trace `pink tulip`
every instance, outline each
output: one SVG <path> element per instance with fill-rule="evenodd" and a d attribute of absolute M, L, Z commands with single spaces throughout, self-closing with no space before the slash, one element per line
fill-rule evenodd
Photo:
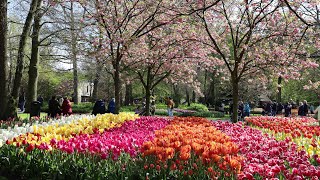
<path fill-rule="evenodd" d="M 57 148 L 63 151 L 71 152 L 70 147 L 74 148 L 78 152 L 82 153 L 87 152 L 94 154 L 100 154 L 102 158 L 110 157 L 107 154 L 111 153 L 113 159 L 117 159 L 123 152 L 127 153 L 131 156 L 134 157 L 138 154 L 139 150 L 138 148 L 145 142 L 154 139 L 154 131 L 164 127 L 169 123 L 166 119 L 154 117 L 142 117 L 133 121 L 127 121 L 120 127 L 109 129 L 105 131 L 101 134 L 98 130 L 95 130 L 95 133 L 90 135 L 84 134 L 76 136 L 72 138 L 67 142 L 63 141 L 59 141 Z"/>
<path fill-rule="evenodd" d="M 297 150 L 297 145 L 289 140 L 288 138 L 283 141 L 278 141 L 268 135 L 264 134 L 259 130 L 247 126 L 243 126 L 242 122 L 234 124 L 227 122 L 213 122 L 213 124 L 218 129 L 230 136 L 235 143 L 239 146 L 240 152 L 246 159 L 242 167 L 242 172 L 238 175 L 238 179 L 251 179 L 250 175 L 257 174 L 265 179 L 269 179 L 279 177 L 282 173 L 286 179 L 303 179 L 320 176 L 320 169 L 318 166 L 314 166 L 309 162 L 309 158 L 306 152 Z"/>

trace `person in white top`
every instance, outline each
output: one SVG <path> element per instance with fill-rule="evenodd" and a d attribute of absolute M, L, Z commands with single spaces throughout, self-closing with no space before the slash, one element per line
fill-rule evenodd
<path fill-rule="evenodd" d="M 315 116 L 316 114 L 316 118 L 319 122 L 320 120 L 320 105 L 314 110 Z"/>

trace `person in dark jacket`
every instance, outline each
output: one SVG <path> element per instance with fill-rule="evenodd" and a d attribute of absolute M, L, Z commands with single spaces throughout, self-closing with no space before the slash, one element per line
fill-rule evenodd
<path fill-rule="evenodd" d="M 25 94 L 26 93 L 22 92 L 19 97 L 18 100 L 18 105 L 21 111 L 24 111 L 25 103 L 26 99 L 25 101 Z"/>
<path fill-rule="evenodd" d="M 284 107 L 285 111 L 285 117 L 291 117 L 291 114 L 292 106 L 289 102 L 287 103 L 286 104 Z"/>
<path fill-rule="evenodd" d="M 282 114 L 282 111 L 284 108 L 283 104 L 280 102 L 279 101 L 277 108 L 277 114 Z"/>
<path fill-rule="evenodd" d="M 52 117 L 53 118 L 54 118 L 61 114 L 61 109 L 59 108 L 61 108 L 59 103 L 57 99 L 56 100 L 56 96 L 52 96 L 52 97 L 49 101 L 49 112 L 48 116 Z"/>
<path fill-rule="evenodd" d="M 303 103 L 303 116 L 307 116 L 307 115 L 309 112 L 309 106 L 306 100 L 304 100 Z"/>
<path fill-rule="evenodd" d="M 273 102 L 272 109 L 272 116 L 275 116 L 277 113 L 277 109 L 278 105 L 277 102 Z"/>
<path fill-rule="evenodd" d="M 116 106 L 115 102 L 115 98 L 112 98 L 109 103 L 108 106 L 108 111 L 109 113 L 113 113 L 114 115 L 115 112 L 115 108 Z"/>
<path fill-rule="evenodd" d="M 244 116 L 244 105 L 242 101 L 240 101 L 238 107 L 238 116 L 240 120 L 243 120 Z"/>
<path fill-rule="evenodd" d="M 299 102 L 298 112 L 298 116 L 304 116 L 304 107 L 302 102 Z"/>
<path fill-rule="evenodd" d="M 266 114 L 267 116 L 271 116 L 272 114 L 272 106 L 271 102 L 267 102 L 266 109 Z"/>
<path fill-rule="evenodd" d="M 104 114 L 106 112 L 105 103 L 102 99 L 100 99 L 96 101 L 93 108 L 92 114 L 95 115 L 100 114 Z"/>
<path fill-rule="evenodd" d="M 40 107 L 41 106 L 43 105 L 43 101 L 44 101 L 43 97 L 40 95 L 39 97 L 38 95 L 37 101 L 41 102 L 40 103 Z"/>

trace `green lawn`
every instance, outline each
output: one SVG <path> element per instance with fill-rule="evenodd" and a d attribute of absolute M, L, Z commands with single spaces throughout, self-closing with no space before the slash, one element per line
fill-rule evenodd
<path fill-rule="evenodd" d="M 18 116 L 19 118 L 24 119 L 29 119 L 30 118 L 30 114 L 28 113 L 19 113 Z M 46 117 L 47 115 L 47 113 L 41 112 L 40 114 L 40 118 Z"/>

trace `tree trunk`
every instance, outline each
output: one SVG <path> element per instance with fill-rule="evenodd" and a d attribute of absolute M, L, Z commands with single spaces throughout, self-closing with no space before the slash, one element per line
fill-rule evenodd
<path fill-rule="evenodd" d="M 190 106 L 190 95 L 188 89 L 186 87 L 186 101 L 188 106 Z"/>
<path fill-rule="evenodd" d="M 282 88 L 281 87 L 282 78 L 280 75 L 278 78 L 278 89 L 277 100 L 279 104 L 281 101 L 281 94 L 282 96 L 281 92 Z"/>
<path fill-rule="evenodd" d="M 216 88 L 215 85 L 215 78 L 213 74 L 212 79 L 212 80 L 210 84 L 209 94 L 211 95 L 209 95 L 210 99 L 210 104 L 215 107 L 216 105 L 216 97 L 215 93 L 216 95 L 215 88 Z"/>
<path fill-rule="evenodd" d="M 146 106 L 145 110 L 146 112 L 146 116 L 149 116 L 150 114 L 150 103 L 151 89 L 151 85 L 153 77 L 152 78 L 151 72 L 152 68 L 150 67 L 148 67 L 147 78 L 146 87 L 145 85 L 146 97 Z"/>
<path fill-rule="evenodd" d="M 125 104 L 126 106 L 131 105 L 132 101 L 132 84 L 130 83 L 131 84 L 126 84 L 125 100 Z"/>
<path fill-rule="evenodd" d="M 233 101 L 232 118 L 232 122 L 235 123 L 237 122 L 238 118 L 238 107 L 239 95 L 238 91 L 239 93 L 239 83 L 236 78 L 236 76 L 232 75 L 232 95 L 233 99 L 232 103 Z"/>
<path fill-rule="evenodd" d="M 181 98 L 179 92 L 180 88 L 179 90 L 179 87 L 174 85 L 173 87 L 174 93 L 174 97 L 172 97 L 173 100 L 175 104 L 175 107 L 178 108 L 180 104 Z"/>
<path fill-rule="evenodd" d="M 8 70 L 7 47 L 7 38 L 8 40 L 7 33 L 7 0 L 2 0 L 0 3 L 0 82 L 2 83 L 0 87 L 0 119 L 6 119 L 6 106 L 8 101 L 7 96 L 8 98 L 8 91 L 7 87 L 8 83 L 7 79 L 8 75 L 7 76 Z"/>
<path fill-rule="evenodd" d="M 120 59 L 117 59 L 114 64 L 113 66 L 114 68 L 114 91 L 116 107 L 115 110 L 115 114 L 119 114 L 120 110 L 120 100 L 121 102 L 120 95 L 121 88 L 120 71 Z"/>
<path fill-rule="evenodd" d="M 194 103 L 196 102 L 196 96 L 195 91 L 192 91 L 192 101 L 191 99 L 192 103 Z"/>
<path fill-rule="evenodd" d="M 71 2 L 70 13 L 71 21 L 70 25 L 71 31 L 71 57 L 73 65 L 73 88 L 74 100 L 74 104 L 78 104 L 79 102 L 79 98 L 78 83 L 79 83 L 78 79 L 77 62 L 77 36 L 75 30 L 75 22 L 73 8 L 73 2 Z"/>
<path fill-rule="evenodd" d="M 37 8 L 37 4 L 38 0 L 32 0 L 28 14 L 25 22 L 24 25 L 20 38 L 18 51 L 17 64 L 15 75 L 14 82 L 11 94 L 13 101 L 9 101 L 9 103 L 14 103 L 18 99 L 22 77 L 23 72 L 24 68 L 25 44 L 26 46 L 27 37 L 28 37 L 34 15 Z M 16 109 L 14 112 L 8 112 L 10 117 L 14 116 L 15 118 L 17 115 Z M 9 105 L 7 106 L 16 106 L 13 104 Z"/>
<path fill-rule="evenodd" d="M 39 46 L 39 32 L 41 27 L 40 24 L 41 19 L 42 15 L 40 14 L 41 2 L 43 0 L 38 0 L 37 6 L 37 10 L 36 14 L 34 18 L 33 30 L 32 35 L 32 43 L 31 56 L 28 74 L 29 76 L 28 83 L 28 87 L 26 103 L 26 111 L 24 112 L 30 112 L 31 106 L 30 106 L 32 102 L 33 101 L 37 100 L 37 90 L 38 78 L 38 74 Z"/>
<path fill-rule="evenodd" d="M 92 102 L 94 102 L 98 99 L 97 95 L 98 97 L 98 86 L 101 74 L 102 69 L 103 65 L 102 67 L 101 62 L 100 64 L 97 58 L 96 63 L 97 61 L 96 65 L 96 69 L 95 78 L 93 82 L 94 83 L 93 87 L 92 96 Z"/>
<path fill-rule="evenodd" d="M 146 114 L 144 115 L 149 116 L 150 114 L 150 100 L 151 92 L 150 87 L 147 87 L 146 90 L 146 105 L 145 110 Z"/>
<path fill-rule="evenodd" d="M 208 106 L 209 106 L 208 99 L 207 83 L 207 70 L 205 70 L 205 74 L 204 87 L 204 103 Z"/>
<path fill-rule="evenodd" d="M 14 66 L 12 62 L 14 61 L 13 55 L 13 51 L 11 39 L 7 39 L 10 41 L 8 42 L 9 48 L 9 58 L 10 56 L 9 60 L 10 64 L 9 62 L 9 70 L 7 86 L 7 95 L 10 91 L 11 93 L 11 87 L 13 79 L 13 73 L 14 69 L 13 68 Z"/>

